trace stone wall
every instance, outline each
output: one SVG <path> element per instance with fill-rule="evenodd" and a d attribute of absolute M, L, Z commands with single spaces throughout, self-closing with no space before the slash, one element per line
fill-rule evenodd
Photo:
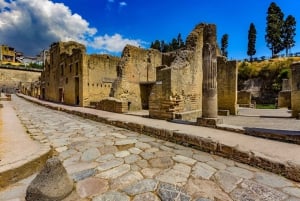
<path fill-rule="evenodd" d="M 278 107 L 281 108 L 285 108 L 283 107 L 290 108 L 291 108 L 291 91 L 281 91 L 280 93 L 279 91 L 278 100 Z"/>
<path fill-rule="evenodd" d="M 218 109 L 221 110 L 229 110 L 230 114 L 232 115 L 236 115 L 237 113 L 237 87 L 238 69 L 238 65 L 237 61 L 227 61 L 225 57 L 218 57 L 217 73 L 218 91 Z"/>
<path fill-rule="evenodd" d="M 104 99 L 97 103 L 96 105 L 96 109 L 118 113 L 124 113 L 128 112 L 128 103 L 123 101 L 121 101 L 117 99 L 109 97 L 109 98 Z"/>
<path fill-rule="evenodd" d="M 245 91 L 238 91 L 238 95 L 236 96 L 238 96 L 237 103 L 240 107 L 250 107 L 251 105 L 251 92 Z"/>
<path fill-rule="evenodd" d="M 163 67 L 158 68 L 156 83 L 153 88 L 150 98 L 150 102 L 149 113 L 150 117 L 162 119 L 173 119 L 178 116 L 182 119 L 194 119 L 200 115 L 201 115 L 202 105 L 202 59 L 203 37 L 203 32 L 206 25 L 204 24 L 198 24 L 195 28 L 189 35 L 186 42 L 186 48 L 169 53 L 163 54 Z"/>
<path fill-rule="evenodd" d="M 111 96 L 120 100 L 128 102 L 128 110 L 139 110 L 143 109 L 143 105 L 147 107 L 150 94 L 144 94 L 143 97 L 146 100 L 142 100 L 143 89 L 148 91 L 145 87 L 147 84 L 150 88 L 156 80 L 156 67 L 161 66 L 162 60 L 162 56 L 160 52 L 156 50 L 151 49 L 147 50 L 132 46 L 128 45 L 124 49 L 122 55 L 121 60 L 117 68 L 118 79 L 113 83 L 112 92 Z"/>
<path fill-rule="evenodd" d="M 17 88 L 19 88 L 20 83 L 27 84 L 29 87 L 32 82 L 38 81 L 41 75 L 41 71 L 39 70 L 32 70 L 10 67 L 12 68 L 2 67 L 0 65 L 0 91 L 1 91 L 9 93 L 14 93 Z"/>
<path fill-rule="evenodd" d="M 291 101 L 292 117 L 300 118 L 300 62 L 299 62 L 291 65 L 292 82 L 291 89 Z"/>

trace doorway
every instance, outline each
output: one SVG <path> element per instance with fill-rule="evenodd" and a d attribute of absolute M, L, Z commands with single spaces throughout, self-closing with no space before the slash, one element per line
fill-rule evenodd
<path fill-rule="evenodd" d="M 79 77 L 75 77 L 75 94 L 74 92 L 75 96 L 75 105 L 79 105 L 80 104 L 79 89 Z"/>

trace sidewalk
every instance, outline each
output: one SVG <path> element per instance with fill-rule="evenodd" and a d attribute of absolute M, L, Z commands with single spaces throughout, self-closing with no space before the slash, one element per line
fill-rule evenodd
<path fill-rule="evenodd" d="M 26 96 L 19 94 L 19 96 L 36 103 L 52 109 L 58 110 L 119 127 L 164 139 L 181 144 L 187 145 L 208 152 L 228 158 L 257 167 L 259 167 L 284 176 L 295 181 L 300 181 L 300 145 L 292 144 L 244 135 L 238 133 L 197 126 L 172 123 L 162 120 L 152 119 L 129 115 L 113 113 L 109 112 L 86 108 L 70 106 L 39 100 L 35 98 Z"/>
<path fill-rule="evenodd" d="M 27 177 L 36 172 L 43 166 L 49 155 L 51 151 L 49 144 L 41 144 L 37 141 L 33 141 L 22 125 L 10 103 L 10 101 L 4 101 L 0 103 L 4 106 L 0 110 L 0 188 L 7 186 L 23 178 Z"/>

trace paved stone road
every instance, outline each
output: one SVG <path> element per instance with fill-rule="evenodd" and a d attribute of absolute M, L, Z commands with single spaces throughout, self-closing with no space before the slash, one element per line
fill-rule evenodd
<path fill-rule="evenodd" d="M 65 201 L 76 200 L 83 200 L 102 201 L 109 200 L 124 201 L 131 200 L 138 201 L 181 200 L 210 201 L 208 200 L 225 201 L 233 200 L 242 201 L 256 201 L 260 200 L 267 201 L 300 201 L 300 184 L 271 173 L 216 156 L 193 149 L 143 135 L 130 131 L 95 122 L 72 115 L 47 109 L 25 101 L 16 97 L 13 102 L 21 120 L 31 134 L 43 133 L 55 149 L 71 177 L 76 181 L 76 191 Z M 17 183 L 4 191 L 0 192 L 0 200 L 24 200 L 24 192 L 32 177 Z M 46 140 L 41 137 L 41 141 Z"/>

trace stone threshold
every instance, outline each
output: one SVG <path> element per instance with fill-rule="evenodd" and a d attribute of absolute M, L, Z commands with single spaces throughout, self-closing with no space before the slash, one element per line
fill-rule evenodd
<path fill-rule="evenodd" d="M 270 157 L 258 152 L 248 151 L 244 150 L 237 146 L 229 146 L 218 141 L 215 141 L 208 137 L 203 137 L 194 135 L 176 130 L 167 129 L 163 128 L 158 128 L 153 126 L 149 126 L 138 123 L 130 122 L 98 116 L 99 115 L 83 112 L 77 111 L 70 109 L 68 109 L 62 106 L 50 104 L 38 100 L 24 95 L 18 94 L 18 96 L 37 104 L 51 109 L 60 111 L 75 115 L 95 121 L 130 130 L 136 132 L 172 142 L 197 149 L 203 151 L 220 156 L 259 168 L 281 175 L 287 178 L 295 181 L 300 182 L 300 165 L 292 161 L 282 161 L 278 159 Z"/>

